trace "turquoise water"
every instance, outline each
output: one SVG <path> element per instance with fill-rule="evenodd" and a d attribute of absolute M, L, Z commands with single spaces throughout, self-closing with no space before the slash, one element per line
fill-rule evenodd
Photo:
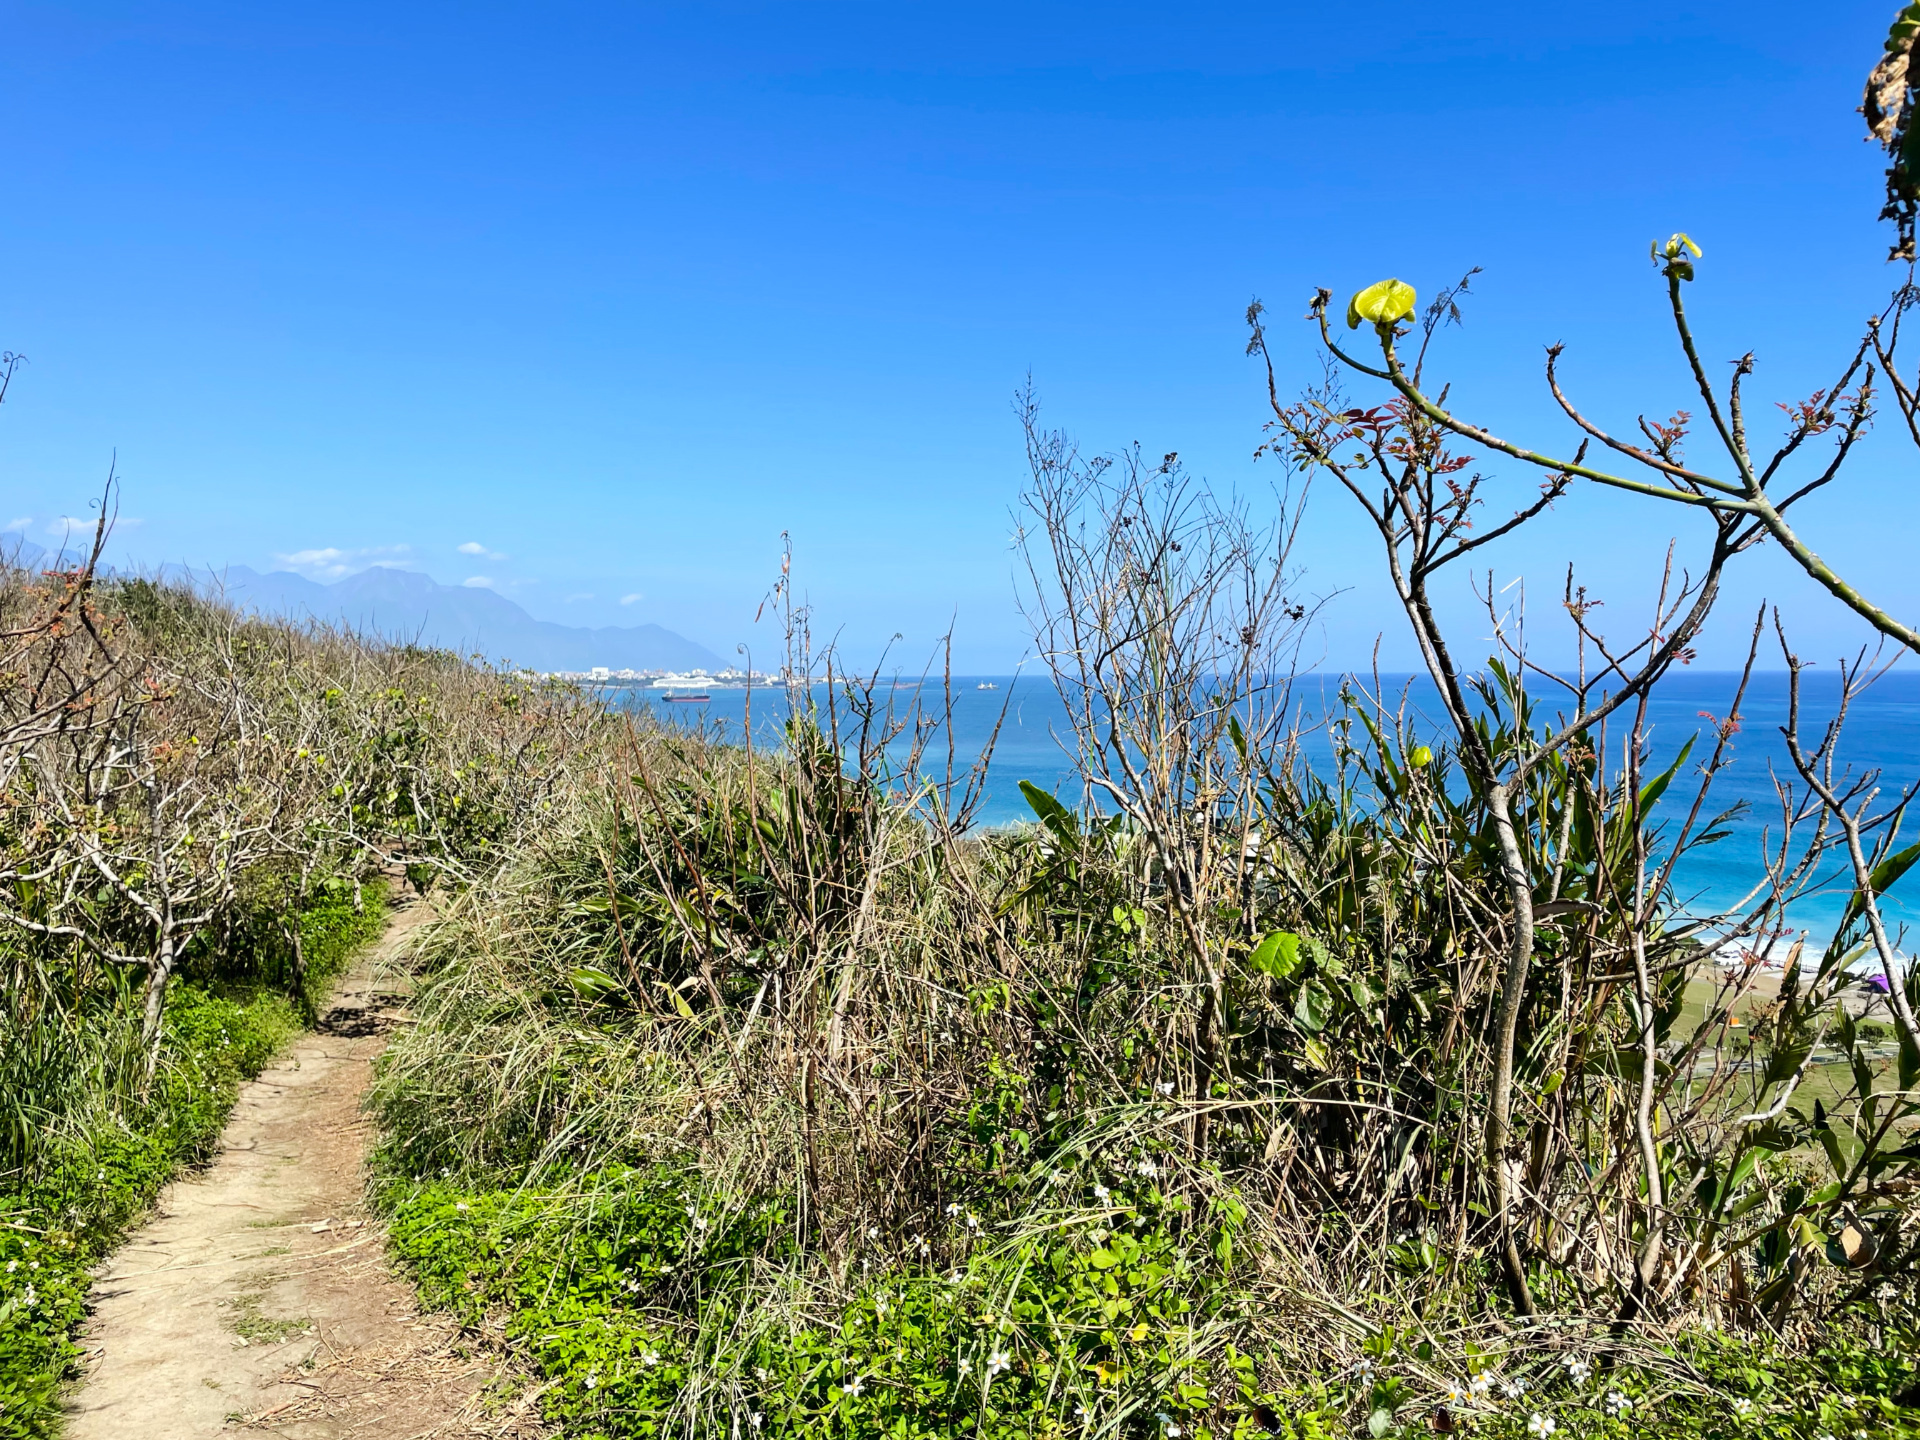
<path fill-rule="evenodd" d="M 964 772 L 1002 722 L 976 823 L 993 826 L 1031 819 L 1017 782 L 1029 780 L 1072 804 L 1082 799 L 1070 756 L 1071 735 L 1062 703 L 1044 679 L 999 676 L 955 678 L 950 733 L 957 772 Z M 1733 821 L 1726 839 L 1692 853 L 1677 877 L 1682 898 L 1702 913 L 1733 903 L 1764 878 L 1763 845 L 1778 845 L 1782 816 L 1774 779 L 1794 778 L 1780 730 L 1787 717 L 1787 677 L 1763 673 L 1750 683 L 1731 764 L 1715 778 L 1707 814 L 1744 802 L 1748 810 Z M 1840 755 L 1858 771 L 1878 770 L 1883 800 L 1920 781 L 1920 677 L 1890 674 L 1853 705 Z M 1667 680 L 1648 710 L 1656 768 L 1668 764 L 1689 737 L 1700 735 L 1689 765 L 1676 780 L 1665 805 L 1679 818 L 1691 802 L 1697 769 L 1712 747 L 1710 716 L 1725 716 L 1738 682 L 1735 674 L 1681 672 Z M 779 692 L 714 689 L 707 705 L 663 704 L 658 691 L 621 691 L 622 701 L 681 725 L 703 725 L 729 739 L 742 736 L 750 698 L 757 743 L 775 744 L 784 710 Z M 1789 921 L 1822 943 L 1837 925 L 1849 887 L 1830 864 L 1831 885 L 1796 906 Z M 1837 679 L 1816 673 L 1803 682 L 1802 742 L 1811 749 L 1837 701 Z M 1920 874 L 1920 867 L 1886 897 L 1889 922 L 1914 924 L 1915 945 L 1920 945 Z M 1328 711 L 1339 686 L 1337 677 L 1309 676 L 1296 683 L 1296 706 L 1309 721 Z M 1426 679 L 1389 676 L 1382 683 L 1396 698 L 1403 690 L 1415 715 L 1438 716 L 1433 687 Z M 937 681 L 918 691 L 906 686 L 890 692 L 903 714 L 918 694 L 931 714 L 945 708 Z M 927 746 L 927 766 L 936 773 L 945 769 L 949 732 L 943 728 Z M 1323 733 L 1307 743 L 1309 761 L 1327 759 L 1331 752 Z M 1541 707 L 1551 708 L 1551 696 L 1539 690 Z"/>

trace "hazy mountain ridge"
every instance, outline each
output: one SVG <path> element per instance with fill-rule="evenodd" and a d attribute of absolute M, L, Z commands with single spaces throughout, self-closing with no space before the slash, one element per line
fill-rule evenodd
<path fill-rule="evenodd" d="M 261 573 L 240 564 L 220 570 L 163 566 L 162 577 L 191 583 L 196 589 L 261 614 L 344 624 L 389 640 L 425 644 L 544 671 L 584 671 L 596 666 L 618 669 L 721 670 L 730 663 L 698 643 L 656 624 L 627 627 L 576 627 L 537 619 L 515 602 L 486 587 L 446 586 L 419 572 L 377 566 L 326 585 L 287 571 Z M 5 549 L 13 563 L 31 567 L 50 560 L 44 548 L 18 538 Z"/>
<path fill-rule="evenodd" d="M 518 604 L 486 587 L 446 586 L 419 572 L 378 566 L 326 585 L 283 570 L 262 574 L 242 565 L 196 576 L 195 583 L 259 613 L 342 622 L 387 638 L 485 654 L 491 659 L 543 670 L 585 670 L 595 666 L 638 669 L 721 669 L 728 663 L 704 646 L 655 624 L 628 627 L 575 627 L 536 619 Z"/>

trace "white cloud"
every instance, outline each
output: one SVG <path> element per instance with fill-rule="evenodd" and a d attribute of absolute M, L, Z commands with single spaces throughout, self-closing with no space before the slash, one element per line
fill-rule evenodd
<path fill-rule="evenodd" d="M 641 601 L 646 598 L 644 594 L 640 592 L 634 592 L 623 596 L 619 599 L 619 604 L 623 606 L 629 606 Z"/>
<path fill-rule="evenodd" d="M 16 518 L 0 529 L 0 533 L 25 532 L 31 524 L 33 517 L 28 516 Z"/>
<path fill-rule="evenodd" d="M 496 584 L 491 577 L 477 575 L 469 577 L 462 582 L 463 586 L 469 588 L 483 588 L 492 589 Z"/>
<path fill-rule="evenodd" d="M 457 552 L 464 555 L 483 557 L 495 561 L 502 561 L 509 557 L 504 553 L 490 550 L 484 545 L 476 541 L 468 541 L 457 546 Z"/>
<path fill-rule="evenodd" d="M 312 579 L 324 581 L 336 580 L 384 561 L 404 560 L 410 552 L 408 544 L 350 549 L 323 547 L 276 554 L 275 558 L 282 567 Z"/>
<path fill-rule="evenodd" d="M 564 597 L 564 603 L 574 603 L 595 598 L 592 592 L 578 592 Z"/>

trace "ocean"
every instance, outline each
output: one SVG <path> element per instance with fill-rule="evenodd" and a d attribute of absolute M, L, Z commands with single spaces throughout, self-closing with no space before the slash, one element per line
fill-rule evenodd
<path fill-rule="evenodd" d="M 1722 840 L 1691 852 L 1675 875 L 1681 903 L 1703 914 L 1733 904 L 1764 879 L 1763 852 L 1777 846 L 1782 827 L 1776 779 L 1797 781 L 1781 734 L 1789 704 L 1785 674 L 1757 674 L 1749 685 L 1730 765 L 1715 778 L 1706 814 L 1745 804 Z M 956 774 L 973 763 L 1004 714 L 976 823 L 997 827 L 1032 819 L 1018 783 L 1025 779 L 1075 805 L 1083 798 L 1071 759 L 1071 733 L 1064 707 L 1048 681 L 1034 676 L 968 676 L 953 680 L 951 736 Z M 1920 674 L 1890 674 L 1853 703 L 1839 757 L 1856 772 L 1876 771 L 1883 800 L 1920 781 Z M 1679 671 L 1663 684 L 1649 710 L 1654 771 L 1668 764 L 1689 738 L 1699 736 L 1663 807 L 1677 819 L 1691 802 L 1698 766 L 1712 750 L 1714 720 L 1726 716 L 1739 679 L 1735 673 Z M 663 692 L 622 687 L 614 692 L 618 703 L 654 713 L 666 724 L 704 727 L 721 738 L 737 740 L 744 734 L 750 697 L 756 744 L 777 745 L 785 699 L 777 689 L 711 689 L 707 705 L 664 703 Z M 1808 932 L 1812 949 L 1824 945 L 1840 919 L 1851 884 L 1836 862 L 1822 868 L 1827 884 L 1794 906 L 1788 924 Z M 1811 749 L 1838 703 L 1837 675 L 1813 672 L 1803 679 L 1801 728 L 1804 748 Z M 1315 674 L 1295 682 L 1295 708 L 1309 723 L 1332 708 L 1340 677 Z M 1889 925 L 1911 924 L 1920 938 L 1920 872 L 1920 866 L 1884 898 Z M 1404 692 L 1413 714 L 1438 719 L 1437 693 L 1426 677 L 1382 676 L 1383 689 L 1396 698 Z M 926 768 L 944 772 L 949 737 L 944 730 L 927 746 Z M 1309 763 L 1329 761 L 1331 746 L 1321 730 L 1305 746 Z M 921 689 L 930 712 L 942 708 L 938 677 Z M 911 706 L 916 690 L 905 684 L 891 691 L 896 706 Z M 1546 686 L 1535 687 L 1541 710 L 1553 708 Z"/>

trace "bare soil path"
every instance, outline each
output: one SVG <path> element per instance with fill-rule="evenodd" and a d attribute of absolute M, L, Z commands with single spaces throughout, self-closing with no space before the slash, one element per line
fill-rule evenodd
<path fill-rule="evenodd" d="M 389 1272 L 381 1224 L 365 1207 L 363 1166 L 372 1134 L 359 1104 L 402 998 L 391 992 L 391 958 L 430 909 L 417 903 L 397 911 L 387 933 L 341 981 L 319 1025 L 242 1092 L 212 1165 L 168 1187 L 151 1220 L 105 1263 L 93 1290 L 95 1309 L 82 1342 L 88 1353 L 85 1378 L 69 1400 L 68 1440 L 200 1440 L 204 1437 L 265 1434 L 296 1440 L 425 1440 L 429 1437 L 531 1437 L 541 1433 L 496 1356 L 471 1342 L 451 1320 L 419 1312 L 410 1287 Z"/>

